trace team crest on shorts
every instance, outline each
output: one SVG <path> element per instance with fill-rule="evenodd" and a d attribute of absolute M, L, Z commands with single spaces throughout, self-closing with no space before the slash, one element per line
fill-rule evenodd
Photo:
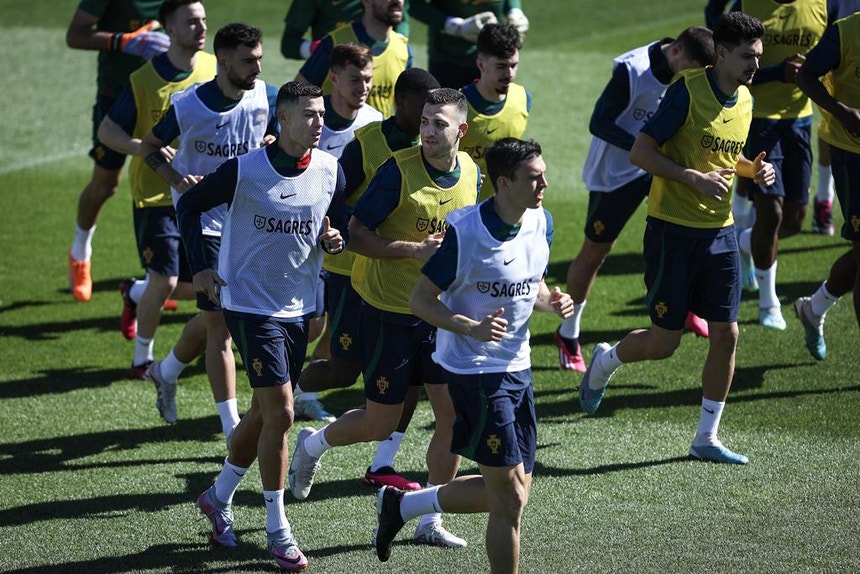
<path fill-rule="evenodd" d="M 255 373 L 257 377 L 261 377 L 263 370 L 263 363 L 259 358 L 255 358 L 252 362 L 251 366 Z"/>
<path fill-rule="evenodd" d="M 860 66 L 859 66 L 855 68 L 855 75 L 858 77 L 860 77 Z"/>
<path fill-rule="evenodd" d="M 478 282 L 477 283 L 477 287 L 480 293 L 486 293 L 489 291 L 490 287 L 490 282 L 480 281 Z"/>
<path fill-rule="evenodd" d="M 493 434 L 488 436 L 486 443 L 488 447 L 491 450 L 492 454 L 498 454 L 501 446 L 501 441 L 496 434 Z"/>
<path fill-rule="evenodd" d="M 379 394 L 384 395 L 386 394 L 389 388 L 389 382 L 387 378 L 383 376 L 377 378 L 376 384 Z"/>
<path fill-rule="evenodd" d="M 600 220 L 596 220 L 593 224 L 593 229 L 595 234 L 599 236 L 605 230 L 605 226 L 603 222 Z"/>
<path fill-rule="evenodd" d="M 655 305 L 654 310 L 658 317 L 662 319 L 668 311 L 668 307 L 664 301 L 660 301 Z"/>
<path fill-rule="evenodd" d="M 342 333 L 338 340 L 338 341 L 343 351 L 348 351 L 353 343 L 353 339 L 350 334 L 346 333 Z"/>
<path fill-rule="evenodd" d="M 254 223 L 255 227 L 259 230 L 261 230 L 265 227 L 267 220 L 264 216 L 259 215 L 255 214 L 254 219 Z"/>
<path fill-rule="evenodd" d="M 152 262 L 154 256 L 154 252 L 150 247 L 146 247 L 141 253 L 144 260 L 147 264 L 153 263 Z"/>
<path fill-rule="evenodd" d="M 851 218 L 851 225 L 853 229 L 854 232 L 860 232 L 860 219 L 857 215 L 853 215 Z"/>
<path fill-rule="evenodd" d="M 419 232 L 425 232 L 428 228 L 430 222 L 429 219 L 425 218 L 419 218 L 416 222 L 416 227 Z"/>

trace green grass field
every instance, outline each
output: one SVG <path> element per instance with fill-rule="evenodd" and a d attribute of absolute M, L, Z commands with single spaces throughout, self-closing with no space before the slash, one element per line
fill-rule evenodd
<path fill-rule="evenodd" d="M 235 500 L 236 527 L 243 544 L 233 551 L 212 548 L 192 501 L 213 480 L 226 453 L 202 364 L 189 368 L 178 389 L 180 423 L 166 427 L 157 415 L 152 385 L 125 379 L 133 347 L 118 333 L 118 280 L 140 273 L 134 248 L 127 182 L 105 209 L 94 240 L 94 295 L 88 305 L 75 302 L 66 290 L 66 251 L 72 236 L 77 196 L 89 177 L 89 116 L 94 94 L 95 54 L 66 49 L 63 36 L 77 2 L 0 1 L 0 68 L 5 100 L 0 146 L 0 572 L 247 572 L 276 570 L 265 549 L 264 512 L 256 468 L 250 471 Z M 720 433 L 724 442 L 752 459 L 744 468 L 690 462 L 685 455 L 697 421 L 700 374 L 708 343 L 686 334 L 677 353 L 666 361 L 630 365 L 619 371 L 597 416 L 583 416 L 575 394 L 581 376 L 559 371 L 552 335 L 557 319 L 537 315 L 531 329 L 540 443 L 533 490 L 523 523 L 521 572 L 860 572 L 860 462 L 860 390 L 857 327 L 850 300 L 844 300 L 827 315 L 828 359 L 817 363 L 808 354 L 790 303 L 818 287 L 846 242 L 805 232 L 782 245 L 778 286 L 789 325 L 784 333 L 764 332 L 757 324 L 757 300 L 746 295 L 741 308 L 736 377 Z M 557 224 L 548 283 L 563 284 L 568 261 L 579 248 L 587 196 L 579 178 L 589 139 L 587 127 L 593 104 L 609 75 L 612 56 L 702 21 L 703 1 L 525 0 L 532 27 L 523 52 L 519 80 L 535 94 L 529 134 L 542 143 L 549 168 L 548 206 Z M 374 522 L 373 491 L 359 482 L 376 446 L 369 444 L 333 450 L 326 457 L 309 501 L 297 503 L 287 494 L 287 514 L 315 573 L 380 572 L 419 573 L 488 571 L 483 544 L 485 516 L 448 516 L 446 526 L 469 541 L 468 549 L 448 551 L 410 545 L 407 526 L 388 563 L 378 563 L 369 543 Z M 644 211 L 638 213 L 620 239 L 591 295 L 583 323 L 586 355 L 598 341 L 615 341 L 631 329 L 646 326 L 641 245 Z M 287 1 L 207 2 L 211 31 L 234 19 L 263 26 L 265 34 L 264 78 L 277 85 L 293 77 L 299 66 L 281 58 L 278 48 Z M 413 479 L 425 481 L 424 451 L 432 425 L 428 406 L 421 403 L 396 465 Z M 156 344 L 156 355 L 163 358 L 195 309 L 185 301 L 178 312 L 165 315 Z M 337 414 L 364 403 L 358 387 L 325 394 L 324 403 Z M 426 64 L 423 29 L 413 24 L 416 65 Z M 250 393 L 245 376 L 239 375 L 240 411 L 248 407 Z"/>

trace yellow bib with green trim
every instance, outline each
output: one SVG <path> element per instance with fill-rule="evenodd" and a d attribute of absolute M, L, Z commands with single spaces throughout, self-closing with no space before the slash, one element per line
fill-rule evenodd
<path fill-rule="evenodd" d="M 834 98 L 847 105 L 854 108 L 860 108 L 860 44 L 856 40 L 860 35 L 860 11 L 834 23 L 839 30 L 841 49 L 840 66 L 825 77 L 829 80 L 827 84 L 831 94 Z M 823 140 L 830 144 L 853 153 L 860 154 L 860 139 L 852 137 L 838 120 L 830 114 L 822 110 L 822 121 L 818 133 Z"/>

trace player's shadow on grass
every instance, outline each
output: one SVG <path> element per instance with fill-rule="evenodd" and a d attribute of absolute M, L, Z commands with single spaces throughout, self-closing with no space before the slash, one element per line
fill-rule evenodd
<path fill-rule="evenodd" d="M 31 323 L 19 325 L 3 325 L 3 337 L 13 337 L 30 341 L 36 341 L 57 340 L 70 333 L 82 331 L 93 331 L 111 333 L 116 333 L 119 341 L 123 340 L 119 332 L 119 309 L 115 315 L 104 317 L 77 318 L 64 321 L 52 321 Z M 191 316 L 181 312 L 175 313 L 163 313 L 160 325 L 177 324 L 185 324 Z"/>
<path fill-rule="evenodd" d="M 611 253 L 606 259 L 599 273 L 602 276 L 619 276 L 636 275 L 640 276 L 644 275 L 645 267 L 644 259 L 642 255 L 637 253 Z M 570 260 L 561 260 L 550 263 L 548 267 L 548 277 L 553 278 L 558 282 L 565 284 Z"/>
<path fill-rule="evenodd" d="M 223 450 L 217 417 L 212 416 L 195 419 L 181 419 L 177 425 L 107 431 L 25 441 L 0 443 L 0 475 L 17 475 L 97 469 L 114 466 L 120 468 L 170 462 L 174 459 L 123 459 L 116 456 L 117 452 L 126 451 L 130 453 L 142 447 L 160 443 L 170 443 L 181 442 L 210 444 L 215 439 Z M 219 465 L 223 460 L 223 454 L 214 447 L 205 446 L 200 449 L 203 455 L 176 459 L 176 461 L 201 462 L 210 461 Z M 107 452 L 111 454 L 111 461 L 97 460 L 83 460 Z M 153 407 L 153 417 L 158 417 Z"/>
<path fill-rule="evenodd" d="M 645 468 L 650 468 L 689 461 L 691 459 L 687 456 L 680 456 L 663 459 L 634 462 L 618 463 L 602 465 L 589 468 L 565 468 L 549 466 L 545 465 L 538 461 L 535 462 L 534 472 L 534 476 L 561 478 L 573 476 L 587 476 L 600 475 L 615 472 L 623 472 Z"/>
<path fill-rule="evenodd" d="M 62 369 L 42 369 L 37 376 L 25 379 L 13 380 L 0 383 L 0 399 L 9 399 L 29 397 L 43 395 L 62 394 L 87 389 L 106 388 L 117 381 L 125 379 L 128 375 L 128 368 L 95 370 L 89 367 L 75 367 Z"/>

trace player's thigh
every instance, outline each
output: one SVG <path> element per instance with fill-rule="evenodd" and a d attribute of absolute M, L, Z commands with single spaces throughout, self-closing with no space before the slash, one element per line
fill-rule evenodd
<path fill-rule="evenodd" d="M 589 192 L 588 208 L 584 230 L 585 237 L 596 243 L 611 243 L 615 241 L 629 220 L 650 192 L 651 177 L 647 175 L 638 178 L 612 192 Z"/>
<path fill-rule="evenodd" d="M 149 273 L 171 277 L 179 277 L 182 268 L 183 260 L 181 255 L 183 251 L 175 211 L 172 206 L 140 208 L 133 207 L 133 218 L 136 242 L 141 266 Z"/>
<path fill-rule="evenodd" d="M 698 269 L 695 280 L 690 310 L 700 317 L 710 322 L 725 323 L 736 323 L 741 296 L 740 265 L 736 235 L 732 225 L 718 232 L 714 238 L 703 242 L 697 255 Z"/>
<path fill-rule="evenodd" d="M 221 236 L 203 235 L 203 244 L 204 258 L 206 262 L 207 268 L 218 271 L 218 264 L 221 241 Z M 217 311 L 221 310 L 221 306 L 211 301 L 204 292 L 197 292 L 196 296 L 197 308 L 202 311 Z"/>
<path fill-rule="evenodd" d="M 785 124 L 781 124 L 781 146 L 783 154 L 783 163 L 781 167 L 782 179 L 786 202 L 791 202 L 801 205 L 807 205 L 809 197 L 809 188 L 811 180 L 812 167 L 811 126 L 812 117 L 793 120 L 784 120 Z"/>
<path fill-rule="evenodd" d="M 676 233 L 672 225 L 653 218 L 648 218 L 643 238 L 643 254 L 645 261 L 646 304 L 652 323 L 666 330 L 675 331 L 683 329 L 687 313 L 690 309 L 692 297 L 692 286 L 695 280 L 696 270 L 691 256 L 695 251 L 695 247 L 688 238 Z"/>
<path fill-rule="evenodd" d="M 860 240 L 860 154 L 851 152 L 835 146 L 831 146 L 832 167 L 834 180 L 834 184 L 844 220 L 841 232 L 842 238 L 855 242 Z"/>
<path fill-rule="evenodd" d="M 361 358 L 358 342 L 361 303 L 361 298 L 352 287 L 350 277 L 330 272 L 325 283 L 326 293 L 326 309 L 328 314 L 331 356 L 348 362 L 360 362 Z"/>
<path fill-rule="evenodd" d="M 109 171 L 117 171 L 121 170 L 124 164 L 126 156 L 110 148 L 99 141 L 97 135 L 98 129 L 103 119 L 116 99 L 102 95 L 98 95 L 92 111 L 92 147 L 89 154 L 97 166 Z"/>
<path fill-rule="evenodd" d="M 307 350 L 307 325 L 305 321 L 288 322 L 269 317 L 225 310 L 224 314 L 227 325 L 241 355 L 252 388 L 277 386 L 298 380 Z"/>
<path fill-rule="evenodd" d="M 412 359 L 415 354 L 414 325 L 407 325 L 385 320 L 384 313 L 365 303 L 360 307 L 359 346 L 366 399 L 382 404 L 397 405 L 404 402 L 407 391 L 413 380 L 413 368 Z"/>

